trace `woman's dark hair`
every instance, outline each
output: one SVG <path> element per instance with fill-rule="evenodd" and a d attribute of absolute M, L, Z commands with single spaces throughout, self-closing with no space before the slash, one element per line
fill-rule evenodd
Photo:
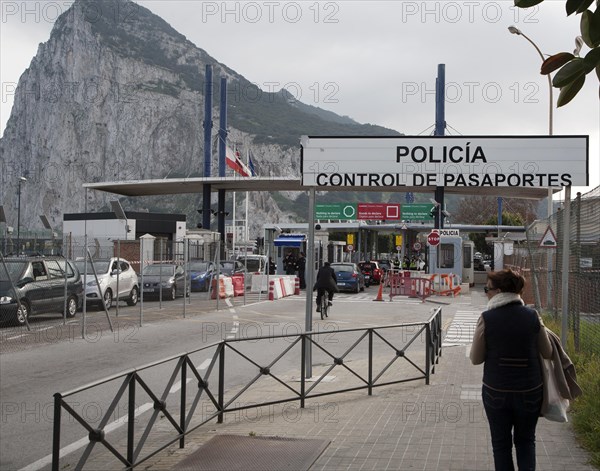
<path fill-rule="evenodd" d="M 510 269 L 505 269 L 497 271 L 488 274 L 488 278 L 493 288 L 498 289 L 502 292 L 521 294 L 525 285 L 525 278 L 519 274 L 514 272 Z"/>

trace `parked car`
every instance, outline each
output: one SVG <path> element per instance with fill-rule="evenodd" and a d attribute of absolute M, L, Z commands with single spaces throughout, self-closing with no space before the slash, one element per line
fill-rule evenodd
<path fill-rule="evenodd" d="M 365 287 L 365 281 L 364 276 L 360 271 L 355 263 L 331 263 L 331 268 L 333 268 L 337 278 L 337 286 L 340 291 L 349 291 L 357 293 L 360 291 L 364 291 Z"/>
<path fill-rule="evenodd" d="M 179 295 L 184 295 L 184 290 L 187 282 L 188 287 L 187 292 L 189 294 L 190 282 L 186 280 L 184 266 L 171 263 L 157 263 L 145 266 L 143 269 L 141 278 L 143 283 L 142 291 L 144 296 L 149 296 L 158 297 L 162 295 L 163 299 L 174 300 Z"/>
<path fill-rule="evenodd" d="M 189 263 L 189 268 L 191 284 L 191 291 L 208 291 L 210 286 L 211 281 L 216 274 L 216 265 L 212 262 L 194 260 Z"/>
<path fill-rule="evenodd" d="M 128 261 L 124 259 L 114 257 L 109 259 L 99 260 L 90 261 L 80 260 L 74 262 L 82 275 L 85 288 L 85 295 L 87 304 L 97 305 L 101 307 L 103 302 L 107 310 L 111 307 L 114 299 L 121 300 L 125 300 L 129 306 L 136 306 L 139 296 L 139 284 L 138 277 L 135 271 Z M 94 270 L 98 280 L 98 284 L 94 275 Z M 98 288 L 99 282 L 100 290 Z"/>
<path fill-rule="evenodd" d="M 30 316 L 53 312 L 64 312 L 66 298 L 66 317 L 74 317 L 82 302 L 83 296 L 83 287 L 81 275 L 74 263 L 61 257 L 8 258 L 4 260 L 7 270 L 0 264 L 0 321 L 12 321 L 22 326 Z M 20 300 L 20 308 L 16 300 Z"/>
<path fill-rule="evenodd" d="M 383 273 L 385 275 L 386 272 L 392 268 L 392 265 L 390 260 L 378 260 L 377 262 Z"/>
<path fill-rule="evenodd" d="M 247 290 L 251 285 L 251 276 L 249 276 L 245 266 L 241 261 L 237 260 L 229 260 L 225 261 L 220 261 L 220 274 L 228 276 L 239 275 L 244 275 L 245 287 Z"/>
<path fill-rule="evenodd" d="M 378 284 L 383 280 L 383 270 L 379 266 L 378 262 L 374 261 L 367 262 L 363 261 L 358 263 L 358 266 L 361 272 L 365 275 L 368 273 L 370 274 L 371 282 Z"/>
<path fill-rule="evenodd" d="M 228 260 L 220 262 L 220 273 L 224 275 L 231 276 L 234 274 L 245 274 L 247 271 L 245 267 L 241 261 L 237 260 Z"/>
<path fill-rule="evenodd" d="M 237 261 L 241 262 L 245 266 L 248 273 L 257 274 L 266 274 L 266 267 L 268 263 L 268 257 L 264 255 L 247 254 L 249 255 L 238 255 Z"/>

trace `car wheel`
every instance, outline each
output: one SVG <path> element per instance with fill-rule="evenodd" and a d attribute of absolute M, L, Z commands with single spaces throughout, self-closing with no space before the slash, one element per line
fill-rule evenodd
<path fill-rule="evenodd" d="M 77 300 L 75 296 L 71 296 L 67 299 L 66 308 L 66 316 L 67 318 L 71 318 L 75 316 L 77 311 Z"/>
<path fill-rule="evenodd" d="M 104 305 L 107 311 L 111 308 L 113 300 L 112 291 L 109 289 L 107 289 L 105 293 L 103 298 L 104 300 Z"/>
<path fill-rule="evenodd" d="M 18 308 L 15 314 L 15 323 L 18 325 L 25 325 L 28 321 L 29 316 L 30 312 L 30 307 L 27 301 L 21 301 L 20 305 L 21 305 L 20 309 Z"/>
<path fill-rule="evenodd" d="M 175 300 L 176 298 L 176 287 L 174 284 L 171 288 L 169 298 L 167 299 L 171 300 Z"/>
<path fill-rule="evenodd" d="M 357 293 L 357 294 L 361 291 L 360 288 L 360 284 L 361 283 L 357 282 L 356 289 L 355 288 L 355 293 Z"/>
<path fill-rule="evenodd" d="M 139 296 L 138 287 L 134 286 L 131 291 L 129 297 L 127 301 L 128 306 L 134 306 L 137 304 Z"/>

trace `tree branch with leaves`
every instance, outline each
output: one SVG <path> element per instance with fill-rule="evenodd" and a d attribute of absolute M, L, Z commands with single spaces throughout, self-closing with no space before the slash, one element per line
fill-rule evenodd
<path fill-rule="evenodd" d="M 560 52 L 549 57 L 542 63 L 541 74 L 546 75 L 558 70 L 552 81 L 553 87 L 561 89 L 557 102 L 557 108 L 565 105 L 571 101 L 583 87 L 587 75 L 595 71 L 600 83 L 600 0 L 566 0 L 565 5 L 567 17 L 573 14 L 581 15 L 580 26 L 581 36 L 576 39 L 576 48 L 573 53 L 567 52 Z M 545 0 L 514 0 L 515 7 L 528 8 L 541 3 Z M 584 44 L 590 48 L 584 57 L 580 57 L 580 51 Z M 589 9 L 595 2 L 595 10 Z"/>

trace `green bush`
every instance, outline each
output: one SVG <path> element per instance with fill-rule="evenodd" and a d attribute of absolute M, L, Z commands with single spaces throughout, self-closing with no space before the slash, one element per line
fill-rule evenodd
<path fill-rule="evenodd" d="M 591 465 L 600 468 L 600 358 L 597 354 L 584 352 L 575 352 L 572 332 L 569 333 L 566 350 L 575 366 L 577 377 L 577 381 L 583 391 L 583 395 L 572 402 L 571 407 L 571 418 L 576 436 L 581 445 L 591 454 Z M 560 322 L 551 317 L 544 316 L 544 324 L 559 336 L 561 331 Z M 592 345 L 600 345 L 600 334 L 596 333 L 594 339 L 585 339 Z M 595 329 L 585 329 L 586 332 L 595 332 Z"/>

